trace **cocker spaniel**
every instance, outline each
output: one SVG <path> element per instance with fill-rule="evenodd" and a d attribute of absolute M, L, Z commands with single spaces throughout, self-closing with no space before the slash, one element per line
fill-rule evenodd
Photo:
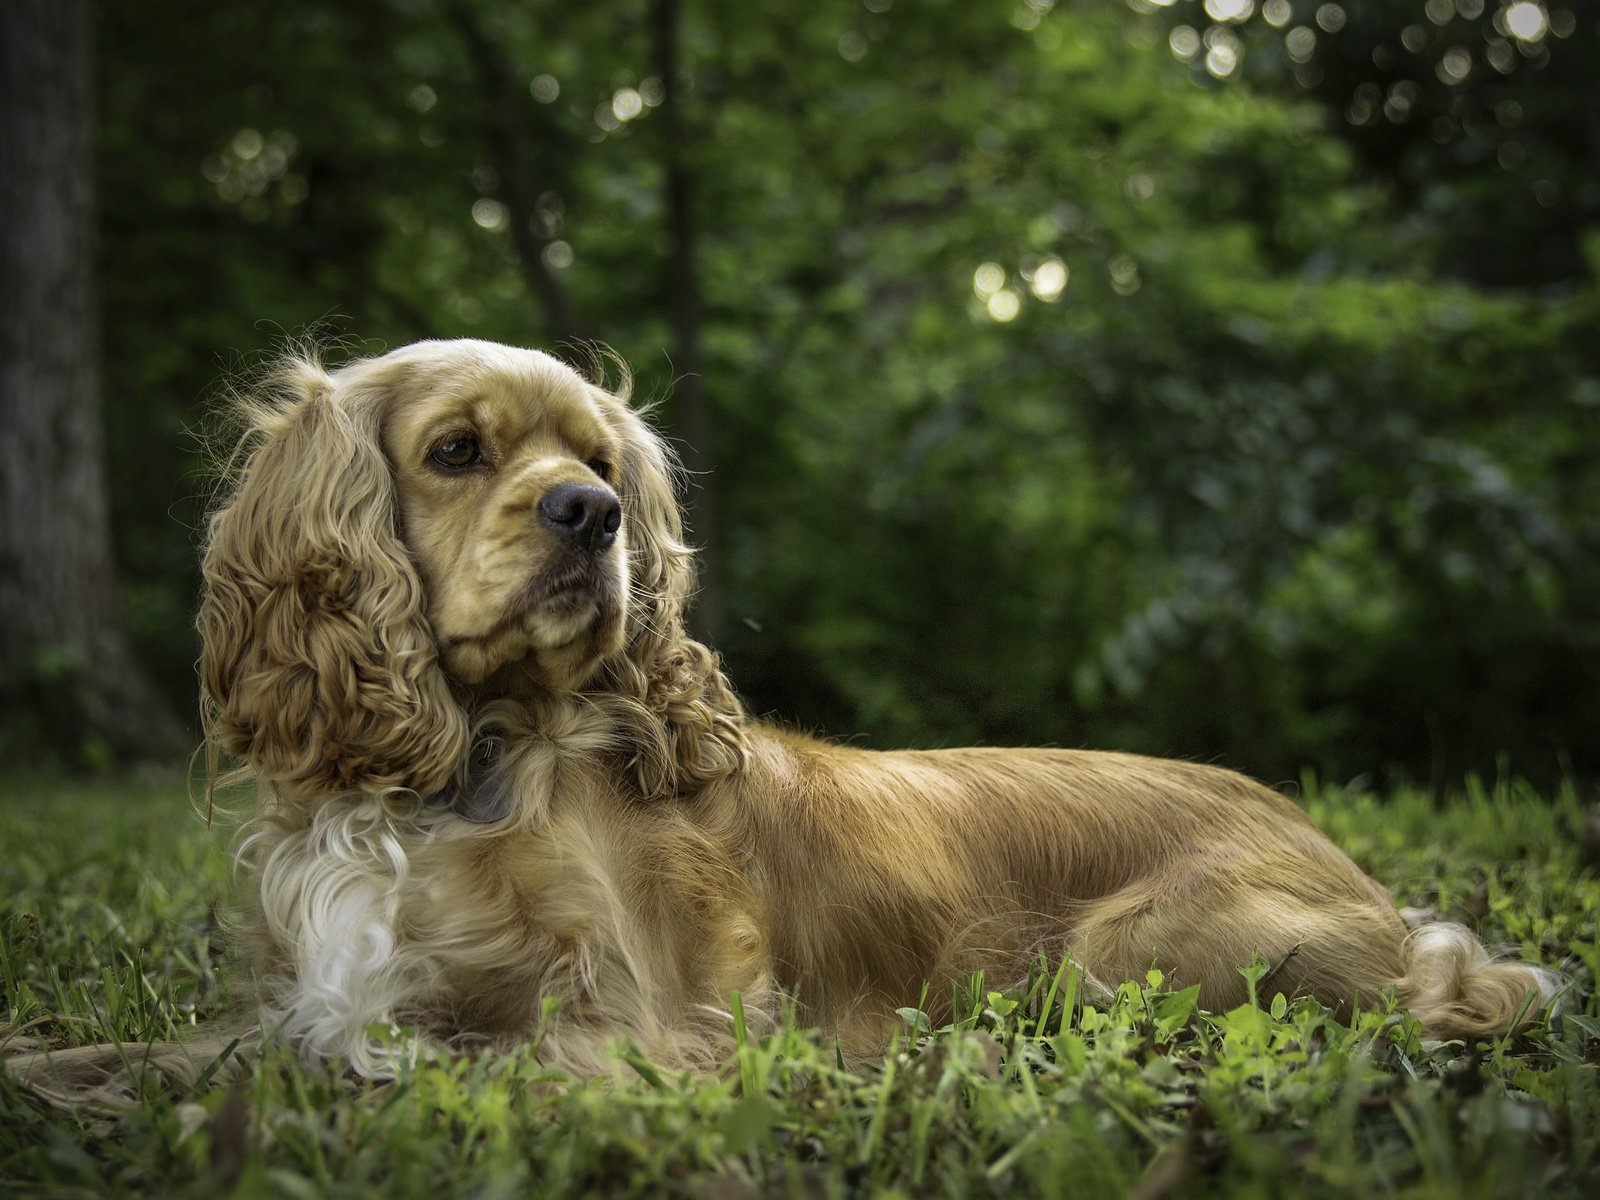
<path fill-rule="evenodd" d="M 1240 965 L 1263 955 L 1273 989 L 1346 1009 L 1391 987 L 1432 1036 L 1503 1031 L 1553 993 L 1556 976 L 1533 966 L 1493 961 L 1467 929 L 1442 923 L 1408 930 L 1389 897 L 1279 794 L 1221 768 L 1112 753 L 1035 749 L 866 752 L 784 730 L 746 716 L 712 652 L 684 631 L 694 574 L 664 444 L 629 405 L 544 353 L 467 340 L 424 342 L 330 372 L 297 358 L 259 409 L 233 493 L 210 521 L 199 624 L 206 727 L 213 745 L 243 761 L 258 782 L 258 817 L 242 847 L 258 903 L 254 938 L 263 1027 L 373 1076 L 390 1072 L 393 1043 L 372 1028 L 402 1026 L 439 1045 L 539 1043 L 547 1061 L 582 1074 L 596 1070 L 617 1036 L 669 1065 L 714 1066 L 728 1052 L 730 995 L 769 1018 L 791 996 L 803 1020 L 834 1032 L 848 1054 L 882 1046 L 900 1008 L 927 996 L 932 1017 L 964 972 L 1019 979 L 1036 956 L 1071 957 L 1091 980 L 1110 986 L 1157 966 L 1213 1009 L 1244 999 Z"/>

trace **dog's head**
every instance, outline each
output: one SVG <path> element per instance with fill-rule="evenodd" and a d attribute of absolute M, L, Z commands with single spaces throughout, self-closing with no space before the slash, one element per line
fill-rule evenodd
<path fill-rule="evenodd" d="M 493 700 L 585 692 L 612 708 L 644 791 L 657 794 L 688 791 L 737 762 L 737 709 L 711 654 L 684 634 L 683 611 L 694 584 L 665 447 L 625 402 L 544 353 L 466 340 L 421 343 L 329 373 L 304 358 L 287 363 L 252 419 L 256 437 L 231 498 L 212 519 L 204 563 L 201 675 L 211 735 L 267 778 L 311 794 L 408 788 L 427 795 L 445 787 L 467 755 L 474 706 Z"/>

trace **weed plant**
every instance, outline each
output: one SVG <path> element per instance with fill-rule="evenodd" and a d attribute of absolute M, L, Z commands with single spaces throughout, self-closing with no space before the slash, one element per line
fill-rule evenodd
<path fill-rule="evenodd" d="M 720 1074 L 694 1077 L 660 1069 L 623 1044 L 607 1077 L 574 1082 L 540 1065 L 536 1050 L 423 1064 L 377 1084 L 270 1049 L 230 1079 L 223 1073 L 127 1113 L 57 1110 L 0 1076 L 0 1194 L 214 1196 L 751 1196 L 1221 1196 L 1592 1197 L 1600 1183 L 1600 1018 L 1593 995 L 1600 895 L 1583 807 L 1571 789 L 1543 797 L 1520 785 L 1474 786 L 1443 804 L 1412 790 L 1387 796 L 1306 785 L 1306 805 L 1321 825 L 1405 904 L 1470 922 L 1490 941 L 1512 941 L 1574 980 L 1564 1014 L 1515 1037 L 1433 1044 L 1406 1014 L 1382 1005 L 1341 1024 L 1313 1001 L 1272 993 L 1264 963 L 1244 966 L 1253 1001 L 1225 1013 L 1201 1012 L 1193 990 L 1171 988 L 1157 970 L 1096 1001 L 1070 964 L 1041 962 L 1023 986 L 1006 991 L 976 977 L 957 988 L 956 1021 L 935 1029 L 920 1006 L 902 1009 L 903 1029 L 880 1062 L 847 1067 L 828 1038 L 787 1021 L 771 1036 L 748 1037 L 737 996 L 729 999 L 739 1049 Z M 0 1014 L 13 1052 L 34 1039 L 54 1047 L 171 1038 L 198 1024 L 248 1020 L 248 1003 L 225 918 L 233 905 L 224 831 L 206 828 L 185 805 L 181 780 L 97 782 L 11 781 L 0 794 Z"/>

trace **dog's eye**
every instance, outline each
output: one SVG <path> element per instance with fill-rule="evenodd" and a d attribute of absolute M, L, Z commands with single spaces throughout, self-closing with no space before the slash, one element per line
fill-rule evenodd
<path fill-rule="evenodd" d="M 595 458 L 586 461 L 585 465 L 604 482 L 610 483 L 613 469 L 610 463 L 603 459 Z"/>
<path fill-rule="evenodd" d="M 459 469 L 474 465 L 482 460 L 481 448 L 477 439 L 470 435 L 452 435 L 436 445 L 430 455 L 431 461 L 444 468 Z"/>

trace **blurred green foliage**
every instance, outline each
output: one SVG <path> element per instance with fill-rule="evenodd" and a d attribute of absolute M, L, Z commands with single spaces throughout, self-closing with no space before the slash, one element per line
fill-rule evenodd
<path fill-rule="evenodd" d="M 214 379 L 319 323 L 360 354 L 426 336 L 476 336 L 552 348 L 565 328 L 616 347 L 674 429 L 664 161 L 675 153 L 692 179 L 719 533 L 706 559 L 727 597 L 719 644 L 750 707 L 876 745 L 1046 742 L 1200 756 L 1280 779 L 1309 764 L 1335 779 L 1376 771 L 1437 783 L 1502 760 L 1536 778 L 1600 770 L 1600 477 L 1592 462 L 1600 437 L 1600 193 L 1591 158 L 1600 137 L 1600 16 L 1576 3 L 1189 0 L 681 2 L 679 140 L 669 142 L 653 23 L 666 0 L 296 2 L 150 0 L 102 7 L 102 244 L 113 477 L 123 572 L 136 629 L 175 697 L 192 690 L 189 610 L 201 486 L 172 484 L 200 464 L 192 429 Z M 496 89 L 473 40 L 487 46 L 516 87 Z M 570 327 L 540 297 L 541 271 L 570 306 Z M 536 201 L 523 215 L 514 188 L 531 181 Z M 506 157 L 507 127 L 531 153 Z"/>

